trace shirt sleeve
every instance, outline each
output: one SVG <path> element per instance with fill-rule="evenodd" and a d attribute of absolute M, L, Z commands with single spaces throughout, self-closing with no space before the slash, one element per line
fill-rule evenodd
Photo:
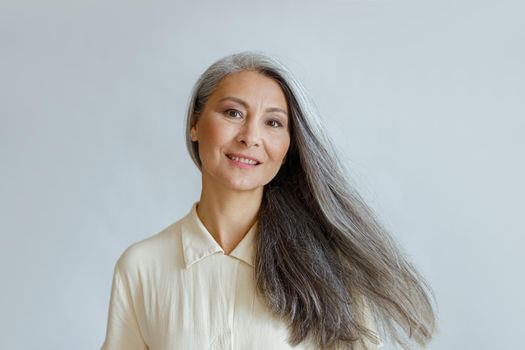
<path fill-rule="evenodd" d="M 148 350 L 148 346 L 145 343 L 140 331 L 130 292 L 129 280 L 123 275 L 118 261 L 114 270 L 108 316 L 106 335 L 104 343 L 101 350 Z"/>

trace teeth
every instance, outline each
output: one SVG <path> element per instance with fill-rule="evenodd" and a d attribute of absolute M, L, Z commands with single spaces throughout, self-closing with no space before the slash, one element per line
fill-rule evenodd
<path fill-rule="evenodd" d="M 229 157 L 230 159 L 238 161 L 242 163 L 253 165 L 257 164 L 257 162 L 255 161 L 243 158 L 241 158 L 229 155 Z"/>

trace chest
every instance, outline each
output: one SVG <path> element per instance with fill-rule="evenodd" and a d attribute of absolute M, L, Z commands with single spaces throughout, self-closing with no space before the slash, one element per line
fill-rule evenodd
<path fill-rule="evenodd" d="M 286 324 L 269 312 L 262 299 L 256 292 L 253 267 L 232 257 L 216 254 L 205 259 L 187 269 L 180 269 L 150 277 L 146 283 L 157 287 L 145 290 L 142 297 L 144 303 L 136 309 L 144 314 L 137 318 L 142 321 L 140 327 L 151 350 L 200 349 L 234 350 L 241 349 L 292 349 L 287 342 L 287 334 Z M 293 349 L 307 349 L 300 346 Z"/>

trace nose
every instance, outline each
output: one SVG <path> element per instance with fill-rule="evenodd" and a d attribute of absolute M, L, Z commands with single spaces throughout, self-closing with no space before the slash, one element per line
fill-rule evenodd
<path fill-rule="evenodd" d="M 244 144 L 248 147 L 256 146 L 256 147 L 260 146 L 261 142 L 260 137 L 260 132 L 256 123 L 256 120 L 248 118 L 244 124 L 241 127 L 237 136 L 237 141 Z"/>

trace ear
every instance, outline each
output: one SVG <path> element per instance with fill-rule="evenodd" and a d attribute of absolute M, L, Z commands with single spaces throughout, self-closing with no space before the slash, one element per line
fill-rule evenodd
<path fill-rule="evenodd" d="M 191 139 L 193 142 L 198 141 L 197 134 L 197 126 L 195 123 L 195 125 L 191 127 L 190 133 L 191 135 Z"/>

